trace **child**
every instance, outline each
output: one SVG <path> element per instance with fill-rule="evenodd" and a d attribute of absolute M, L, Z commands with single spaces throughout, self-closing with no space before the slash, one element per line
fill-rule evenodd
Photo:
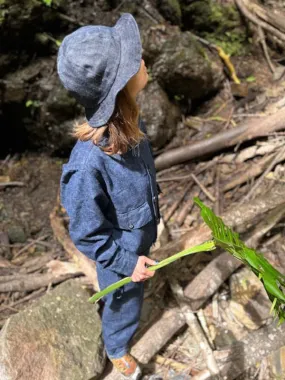
<path fill-rule="evenodd" d="M 158 191 L 151 148 L 145 135 L 145 128 L 139 114 L 139 108 L 136 102 L 136 94 L 146 86 L 148 76 L 144 61 L 141 57 L 142 49 L 139 31 L 136 21 L 130 13 L 124 13 L 113 27 L 90 25 L 81 27 L 64 38 L 59 50 L 57 64 L 58 73 L 63 86 L 84 106 L 87 122 L 82 125 L 75 125 L 74 136 L 78 139 L 70 155 L 68 163 L 63 165 L 60 187 L 61 201 L 70 218 L 69 229 L 70 236 L 77 248 L 96 263 L 99 284 L 101 289 L 127 276 L 131 276 L 133 282 L 105 297 L 102 318 L 103 337 L 107 354 L 124 379 L 140 379 L 141 370 L 129 351 L 128 345 L 138 326 L 143 298 L 143 281 L 153 276 L 154 272 L 147 269 L 145 265 L 154 265 L 155 261 L 148 258 L 149 250 L 157 237 L 157 225 L 160 218 L 158 202 Z"/>

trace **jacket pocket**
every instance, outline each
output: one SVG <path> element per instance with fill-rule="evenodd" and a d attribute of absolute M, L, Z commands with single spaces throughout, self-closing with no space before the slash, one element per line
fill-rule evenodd
<path fill-rule="evenodd" d="M 150 206 L 147 201 L 140 206 L 134 209 L 124 213 L 116 213 L 117 220 L 114 224 L 117 228 L 129 230 L 136 229 L 138 229 L 149 223 L 153 218 Z"/>

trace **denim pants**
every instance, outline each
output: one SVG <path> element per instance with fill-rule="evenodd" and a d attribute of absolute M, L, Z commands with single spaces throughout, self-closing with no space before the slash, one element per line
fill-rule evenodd
<path fill-rule="evenodd" d="M 144 287 L 144 282 L 131 282 L 102 298 L 104 302 L 102 317 L 102 324 L 103 338 L 108 358 L 119 358 L 126 354 L 129 350 L 128 346 L 131 339 L 138 328 L 143 301 Z M 101 290 L 125 277 L 110 270 L 103 268 L 98 262 L 96 266 L 99 285 Z M 148 256 L 145 252 L 144 255 Z"/>

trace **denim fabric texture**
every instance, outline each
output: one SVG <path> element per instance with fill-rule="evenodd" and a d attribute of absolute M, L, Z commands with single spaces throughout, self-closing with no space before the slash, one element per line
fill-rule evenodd
<path fill-rule="evenodd" d="M 150 144 L 146 137 L 135 149 L 131 149 L 125 154 L 108 155 L 91 141 L 83 142 L 78 140 L 73 148 L 68 162 L 63 166 L 60 184 L 60 192 L 61 202 L 70 218 L 69 227 L 69 234 L 76 247 L 89 258 L 99 263 L 101 267 L 129 277 L 136 266 L 139 254 L 148 250 L 157 239 L 157 224 L 160 218 L 158 202 L 158 190 L 154 163 Z M 144 122 L 139 118 L 140 129 L 145 130 Z"/>
<path fill-rule="evenodd" d="M 101 25 L 91 25 L 83 26 L 68 35 L 64 37 L 59 49 L 57 59 L 57 71 L 62 84 L 78 102 L 84 106 L 86 118 L 91 127 L 98 127 L 106 124 L 114 112 L 116 95 L 126 85 L 130 78 L 138 72 L 141 64 L 142 48 L 139 29 L 135 19 L 130 13 L 123 13 L 113 28 Z"/>
<path fill-rule="evenodd" d="M 63 166 L 60 184 L 60 192 L 61 202 L 70 218 L 69 227 L 69 234 L 76 247 L 89 258 L 96 261 L 96 267 L 100 289 L 104 288 L 117 281 L 132 274 L 140 255 L 148 255 L 150 247 L 157 239 L 157 224 L 160 218 L 155 168 L 150 144 L 146 137 L 138 147 L 122 155 L 108 155 L 90 141 L 86 142 L 77 141 L 72 151 L 68 162 Z M 119 358 L 128 352 L 129 343 L 138 327 L 143 300 L 143 294 L 144 284 L 132 282 L 104 297 L 104 305 L 102 317 L 102 323 L 103 337 L 108 358 Z M 139 124 L 142 131 L 146 133 L 145 125 L 140 117 Z"/>
<path fill-rule="evenodd" d="M 143 302 L 144 288 L 144 282 L 132 282 L 103 297 L 104 305 L 102 316 L 102 326 L 103 338 L 107 355 L 110 358 L 119 358 L 125 355 L 129 350 L 129 344 L 138 327 Z M 99 264 L 96 266 L 100 290 L 125 277 L 112 271 L 104 268 Z M 149 255 L 146 251 L 143 255 Z"/>

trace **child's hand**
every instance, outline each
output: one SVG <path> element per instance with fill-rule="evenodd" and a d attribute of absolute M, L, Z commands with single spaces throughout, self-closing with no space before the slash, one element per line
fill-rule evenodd
<path fill-rule="evenodd" d="M 145 256 L 140 256 L 139 258 L 136 266 L 131 277 L 132 281 L 134 282 L 138 282 L 143 281 L 154 276 L 155 272 L 156 271 L 151 271 L 146 268 L 146 264 L 150 265 L 154 265 L 158 263 L 157 262 Z"/>

